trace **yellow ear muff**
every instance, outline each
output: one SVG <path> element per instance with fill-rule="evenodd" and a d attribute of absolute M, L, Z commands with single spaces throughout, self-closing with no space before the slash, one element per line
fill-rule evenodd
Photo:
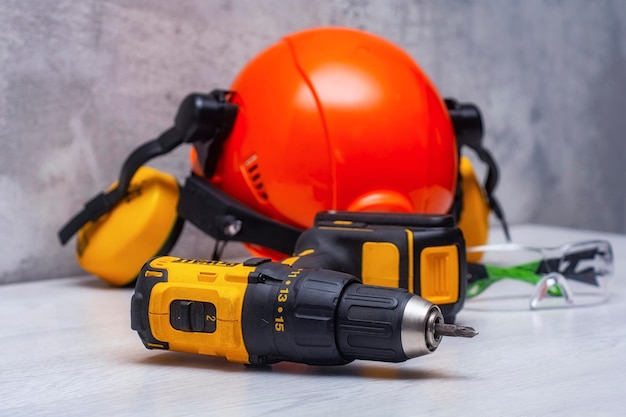
<path fill-rule="evenodd" d="M 174 177 L 148 167 L 140 167 L 131 181 L 126 197 L 109 212 L 95 221 L 88 223 L 79 230 L 76 249 L 78 262 L 85 270 L 116 286 L 121 286 L 131 284 L 147 260 L 170 250 L 182 229 L 183 220 L 177 215 L 177 207 L 179 196 L 179 185 Z"/>
<path fill-rule="evenodd" d="M 460 160 L 459 168 L 461 176 L 462 208 L 458 225 L 462 232 L 466 242 L 466 246 L 474 246 L 483 245 L 487 242 L 488 234 L 488 219 L 490 211 L 488 202 L 474 172 L 472 165 L 469 159 L 463 156 Z M 470 262 L 478 262 L 483 254 L 479 253 L 467 253 L 467 260 Z"/>

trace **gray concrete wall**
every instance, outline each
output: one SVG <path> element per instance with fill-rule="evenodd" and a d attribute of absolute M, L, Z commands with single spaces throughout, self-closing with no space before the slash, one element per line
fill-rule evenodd
<path fill-rule="evenodd" d="M 59 247 L 56 230 L 90 197 L 116 178 L 122 160 L 133 147 L 158 134 L 169 125 L 180 100 L 186 93 L 227 86 L 249 59 L 287 33 L 314 26 L 339 25 L 364 29 L 385 37 L 408 51 L 430 76 L 442 94 L 476 102 L 483 110 L 487 126 L 486 141 L 501 163 L 502 179 L 499 195 L 512 223 L 531 222 L 622 232 L 626 231 L 626 190 L 622 159 L 626 154 L 626 116 L 626 4 L 623 0 L 431 1 L 382 1 L 354 0 L 308 1 L 248 0 L 237 1 L 99 0 L 2 0 L 0 4 L 0 242 L 3 252 L 0 263 L 0 282 L 41 279 L 82 273 L 73 259 L 73 247 Z M 206 255 L 212 245 L 197 231 L 189 229 L 178 249 L 190 255 Z M 186 148 L 152 164 L 183 178 L 188 169 Z"/>

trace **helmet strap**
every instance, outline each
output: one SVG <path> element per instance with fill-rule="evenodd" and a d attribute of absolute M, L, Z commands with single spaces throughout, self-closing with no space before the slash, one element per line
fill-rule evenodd
<path fill-rule="evenodd" d="M 230 93 L 222 90 L 215 90 L 208 94 L 193 93 L 188 95 L 179 106 L 174 125 L 155 139 L 147 142 L 135 149 L 127 158 L 122 167 L 117 184 L 114 188 L 109 191 L 98 194 L 86 203 L 83 209 L 65 224 L 58 233 L 59 240 L 64 244 L 85 225 L 90 221 L 94 221 L 113 209 L 126 196 L 132 178 L 140 167 L 153 158 L 168 153 L 183 143 L 193 143 L 201 147 L 206 145 L 206 153 L 215 143 L 219 144 L 225 140 L 231 132 L 238 107 L 226 101 Z M 211 148 L 211 154 L 217 154 Z"/>
<path fill-rule="evenodd" d="M 451 118 L 457 140 L 457 145 L 459 149 L 459 154 L 462 146 L 466 146 L 474 151 L 481 161 L 487 165 L 488 171 L 483 187 L 489 206 L 500 222 L 507 241 L 511 241 L 509 229 L 504 212 L 494 194 L 499 178 L 499 170 L 495 160 L 490 152 L 484 147 L 483 142 L 484 131 L 480 109 L 475 105 L 471 103 L 460 103 L 454 99 L 450 98 L 445 98 L 445 103 Z"/>

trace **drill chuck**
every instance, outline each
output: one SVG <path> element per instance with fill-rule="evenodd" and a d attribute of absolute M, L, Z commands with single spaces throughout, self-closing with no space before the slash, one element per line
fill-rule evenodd
<path fill-rule="evenodd" d="M 358 284 L 352 284 L 346 288 L 337 306 L 338 314 L 337 335 L 339 348 L 343 357 L 351 359 L 364 359 L 393 362 L 398 362 L 433 352 L 437 347 L 441 338 L 434 335 L 434 324 L 438 321 L 443 321 L 441 310 L 435 305 L 404 290 Z"/>
<path fill-rule="evenodd" d="M 419 297 L 413 297 L 407 304 L 403 316 L 401 329 L 403 345 L 405 348 L 405 352 L 408 357 L 415 357 L 424 355 L 432 352 L 436 350 L 441 340 L 441 336 L 435 333 L 435 324 L 443 322 L 443 316 L 441 310 L 435 305 Z"/>
<path fill-rule="evenodd" d="M 232 361 L 253 364 L 266 364 L 288 361 L 317 365 L 340 365 L 357 359 L 398 362 L 430 353 L 437 349 L 443 335 L 460 336 L 474 336 L 474 329 L 445 324 L 439 307 L 403 289 L 364 285 L 352 275 L 329 270 L 296 268 L 264 259 L 254 258 L 241 264 L 160 257 L 147 263 L 139 276 L 131 307 L 132 328 L 137 331 L 146 347 L 223 356 Z"/>

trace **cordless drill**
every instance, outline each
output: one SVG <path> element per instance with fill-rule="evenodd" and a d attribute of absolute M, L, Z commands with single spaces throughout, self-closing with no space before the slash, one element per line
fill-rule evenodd
<path fill-rule="evenodd" d="M 138 278 L 131 304 L 131 323 L 148 349 L 165 349 L 225 357 L 229 361 L 258 365 L 287 361 L 316 365 L 340 365 L 359 359 L 393 362 L 400 362 L 435 351 L 443 336 L 472 337 L 477 334 L 474 329 L 445 323 L 439 307 L 403 289 L 365 285 L 352 275 L 330 270 L 301 268 L 263 258 L 253 258 L 243 263 L 187 259 L 166 256 L 155 258 L 145 264 Z"/>

